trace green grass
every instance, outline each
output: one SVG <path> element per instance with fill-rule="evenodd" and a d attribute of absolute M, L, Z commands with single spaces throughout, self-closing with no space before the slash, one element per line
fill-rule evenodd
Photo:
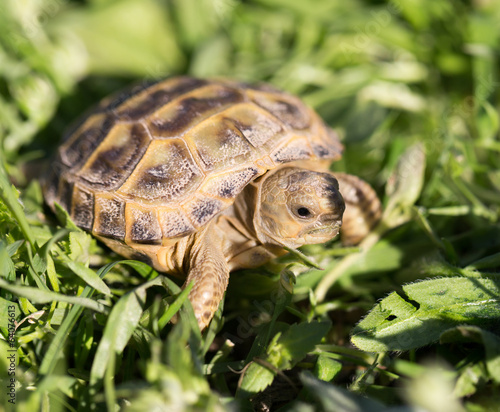
<path fill-rule="evenodd" d="M 0 291 L 0 406 L 21 411 L 98 410 L 211 410 L 378 411 L 399 407 L 398 411 L 496 411 L 500 402 L 500 93 L 499 89 L 500 7 L 496 1 L 420 0 L 391 1 L 279 0 L 53 0 L 29 1 L 5 0 L 0 3 Z M 345 248 L 337 241 L 301 250 L 324 270 L 309 267 L 290 256 L 259 269 L 233 273 L 224 303 L 208 330 L 201 336 L 178 284 L 138 262 L 124 261 L 76 227 L 62 214 L 58 219 L 44 207 L 38 178 L 67 126 L 102 97 L 130 83 L 185 73 L 198 76 L 227 76 L 248 81 L 266 81 L 302 97 L 342 134 L 346 156 L 332 168 L 359 175 L 374 186 L 384 203 L 384 222 L 357 248 Z M 15 384 L 16 406 L 8 402 L 12 378 Z M 168 322 L 182 306 L 177 325 Z"/>

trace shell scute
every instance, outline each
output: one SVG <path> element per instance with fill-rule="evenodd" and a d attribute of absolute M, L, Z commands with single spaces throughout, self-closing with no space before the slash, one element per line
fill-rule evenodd
<path fill-rule="evenodd" d="M 204 122 L 193 128 L 185 138 L 189 141 L 200 160 L 201 165 L 205 171 L 220 170 L 225 168 L 229 168 L 235 165 L 251 161 L 255 153 L 254 149 L 241 132 L 232 122 L 224 118 L 220 118 L 213 122 Z M 207 136 L 212 137 L 207 140 Z"/>
<path fill-rule="evenodd" d="M 95 214 L 92 232 L 96 234 L 102 236 L 120 240 L 124 240 L 126 232 L 125 215 L 125 201 L 117 198 L 111 194 L 101 193 L 95 195 Z"/>
<path fill-rule="evenodd" d="M 93 225 L 94 213 L 94 197 L 93 193 L 87 190 L 83 189 L 77 185 L 74 186 L 73 196 L 71 210 L 71 215 L 73 220 L 76 225 L 86 230 L 91 230 Z"/>
<path fill-rule="evenodd" d="M 206 84 L 207 80 L 185 77 L 170 79 L 166 81 L 154 83 L 145 87 L 140 87 L 132 88 L 130 92 L 116 97 L 105 109 L 113 111 L 119 119 L 123 120 L 134 121 L 139 120 L 147 116 L 173 100 L 177 97 L 196 89 Z"/>
<path fill-rule="evenodd" d="M 214 216 L 221 211 L 222 211 L 225 205 L 223 201 L 206 196 L 202 197 L 195 197 L 194 201 L 189 202 L 184 208 L 186 211 L 189 218 L 193 223 L 196 228 L 198 228 L 202 226 L 210 220 Z"/>
<path fill-rule="evenodd" d="M 289 95 L 285 95 L 284 93 L 264 93 L 266 92 L 256 93 L 251 93 L 252 98 L 257 104 L 265 109 L 292 129 L 301 130 L 308 128 L 311 123 L 310 110 L 304 107 L 304 105 L 297 99 Z"/>
<path fill-rule="evenodd" d="M 80 167 L 94 152 L 99 145 L 105 138 L 116 121 L 110 114 L 103 113 L 96 113 L 83 122 L 77 129 L 61 147 L 60 152 L 60 160 L 66 165 L 74 169 Z"/>
<path fill-rule="evenodd" d="M 71 211 L 73 194 L 74 182 L 68 181 L 67 177 L 59 180 L 58 189 L 58 196 L 57 201 L 60 205 L 62 207 L 67 211 Z"/>
<path fill-rule="evenodd" d="M 161 244 L 162 236 L 162 232 L 158 218 L 154 210 L 150 209 L 142 208 L 134 204 L 128 204 L 126 209 L 127 233 L 131 243 L 144 244 Z"/>
<path fill-rule="evenodd" d="M 320 128 L 318 126 L 309 136 L 309 141 L 314 153 L 314 155 L 321 159 L 330 159 L 335 160 L 340 158 L 342 154 L 343 147 L 338 138 L 338 135 L 332 130 L 328 129 L 325 127 Z"/>
<path fill-rule="evenodd" d="M 196 230 L 187 216 L 181 209 L 174 210 L 172 209 L 159 209 L 158 213 L 158 217 L 164 240 L 178 237 L 182 237 L 194 232 Z"/>
<path fill-rule="evenodd" d="M 53 164 L 57 165 L 44 188 L 49 205 L 58 202 L 67 210 L 78 225 L 111 242 L 129 245 L 136 249 L 172 244 L 169 239 L 176 239 L 196 231 L 233 203 L 236 197 L 252 180 L 283 163 L 299 160 L 336 159 L 341 156 L 342 147 L 336 134 L 328 128 L 316 114 L 296 98 L 266 85 L 251 85 L 225 80 L 207 80 L 181 77 L 150 84 L 144 84 L 102 102 L 95 112 L 83 120 L 61 146 L 58 157 Z"/>
<path fill-rule="evenodd" d="M 205 87 L 194 91 L 170 104 L 166 105 L 153 114 L 149 121 L 149 128 L 153 135 L 161 137 L 176 137 L 184 133 L 188 129 L 203 121 L 205 119 L 227 107 L 245 99 L 241 92 L 221 85 L 215 85 L 210 87 Z"/>
<path fill-rule="evenodd" d="M 204 176 L 193 158 L 184 140 L 180 139 L 169 139 L 167 140 L 156 140 L 151 143 L 143 157 L 131 175 L 118 191 L 126 197 L 138 199 L 150 204 L 167 205 L 173 203 L 177 203 L 183 198 L 193 193 L 202 181 Z"/>
<path fill-rule="evenodd" d="M 224 199 L 232 199 L 251 181 L 260 174 L 264 173 L 265 170 L 260 170 L 256 167 L 251 166 L 240 170 L 227 172 L 227 173 L 219 175 L 215 178 L 208 180 L 199 190 L 213 197 L 218 197 Z"/>
<path fill-rule="evenodd" d="M 279 163 L 285 163 L 299 160 L 303 160 L 310 159 L 313 155 L 313 151 L 310 147 L 308 139 L 304 136 L 297 136 L 287 141 L 271 153 L 271 158 L 274 162 Z"/>
<path fill-rule="evenodd" d="M 236 127 L 252 146 L 261 152 L 265 152 L 269 143 L 271 146 L 278 133 L 282 133 L 284 130 L 283 124 L 267 112 L 256 105 L 251 103 L 237 104 L 226 110 L 223 114 Z"/>
<path fill-rule="evenodd" d="M 145 127 L 139 123 L 121 123 L 114 126 L 98 148 L 90 157 L 86 163 L 77 174 L 81 179 L 85 180 L 90 187 L 100 190 L 113 190 L 119 187 L 130 174 L 146 150 L 151 139 Z"/>

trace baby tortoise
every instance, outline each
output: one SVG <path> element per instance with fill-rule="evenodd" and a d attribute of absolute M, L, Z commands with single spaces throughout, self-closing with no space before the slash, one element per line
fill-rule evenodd
<path fill-rule="evenodd" d="M 337 235 L 343 220 L 342 240 L 353 245 L 362 239 L 380 218 L 381 206 L 376 194 L 369 185 L 355 176 L 327 171 L 330 162 L 341 157 L 343 147 L 334 131 L 327 127 L 317 114 L 297 98 L 264 84 L 252 85 L 231 81 L 177 77 L 133 89 L 126 93 L 105 100 L 70 132 L 59 149 L 51 171 L 44 184 L 46 202 L 53 208 L 55 201 L 65 208 L 78 226 L 90 232 L 113 250 L 128 258 L 138 258 L 149 262 L 156 270 L 186 277 L 186 284 L 195 282 L 189 296 L 201 330 L 207 326 L 219 305 L 227 286 L 230 272 L 235 269 L 256 267 L 273 258 L 286 253 L 284 247 L 295 249 L 305 244 L 324 243 Z"/>

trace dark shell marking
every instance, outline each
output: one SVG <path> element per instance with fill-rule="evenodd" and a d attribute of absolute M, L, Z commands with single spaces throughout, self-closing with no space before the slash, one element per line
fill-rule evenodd
<path fill-rule="evenodd" d="M 129 199 L 136 199 L 141 202 L 152 205 L 161 205 L 172 206 L 178 203 L 194 192 L 202 181 L 204 176 L 183 139 L 158 140 L 152 141 L 145 155 L 126 182 L 118 189 L 118 193 Z"/>
<path fill-rule="evenodd" d="M 147 130 L 142 124 L 138 123 L 127 124 L 122 123 L 116 125 L 102 142 L 99 148 L 89 158 L 84 167 L 81 168 L 77 174 L 81 180 L 85 182 L 88 187 L 97 190 L 114 190 L 120 187 L 126 178 L 133 170 L 144 153 L 151 139 Z"/>
<path fill-rule="evenodd" d="M 155 83 L 146 88 L 132 89 L 130 94 L 126 94 L 124 99 L 120 94 L 110 103 L 107 109 L 114 112 L 120 120 L 136 121 L 144 118 L 153 113 L 174 99 L 200 87 L 206 84 L 206 80 L 185 77 L 177 79 L 177 81 L 164 81 Z"/>
<path fill-rule="evenodd" d="M 230 205 L 249 182 L 280 164 L 298 160 L 339 159 L 343 148 L 335 133 L 325 125 L 315 112 L 308 108 L 297 98 L 277 90 L 268 85 L 249 85 L 226 80 L 208 80 L 180 77 L 137 87 L 103 101 L 92 114 L 83 119 L 61 145 L 51 173 L 45 186 L 45 195 L 49 204 L 59 203 L 69 212 L 77 225 L 101 237 L 128 244 L 158 245 L 193 233 Z"/>
<path fill-rule="evenodd" d="M 96 196 L 95 203 L 95 218 L 92 232 L 98 235 L 124 241 L 126 232 L 125 215 L 125 202 L 110 196 L 103 194 Z"/>
<path fill-rule="evenodd" d="M 131 243 L 156 244 L 161 244 L 162 236 L 160 225 L 157 218 L 155 210 L 141 209 L 132 205 L 128 205 L 126 213 L 126 219 L 130 226 L 129 230 Z"/>
<path fill-rule="evenodd" d="M 74 170 L 79 168 L 97 148 L 102 141 L 108 134 L 112 128 L 115 122 L 113 117 L 105 113 L 98 113 L 90 116 L 86 121 L 82 122 L 81 126 L 72 134 L 67 139 L 59 151 L 59 157 L 62 162 Z"/>
<path fill-rule="evenodd" d="M 71 215 L 76 225 L 86 230 L 92 230 L 94 215 L 93 217 L 94 207 L 94 195 L 90 192 L 86 190 L 82 190 L 79 186 L 75 186 L 72 201 Z"/>

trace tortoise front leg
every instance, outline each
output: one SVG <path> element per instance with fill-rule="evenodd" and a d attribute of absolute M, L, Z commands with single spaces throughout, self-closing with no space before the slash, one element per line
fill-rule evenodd
<path fill-rule="evenodd" d="M 190 253 L 188 274 L 184 287 L 191 282 L 195 282 L 190 292 L 189 297 L 201 331 L 208 325 L 218 308 L 228 284 L 229 276 L 229 268 L 222 250 L 222 241 L 213 230 L 212 233 L 205 232 L 205 235 L 195 241 Z"/>
<path fill-rule="evenodd" d="M 382 212 L 381 204 L 376 193 L 370 185 L 356 176 L 344 173 L 333 173 L 339 184 L 339 189 L 345 201 L 346 207 L 343 217 L 343 222 L 340 232 L 342 243 L 349 245 L 354 245 L 361 242 L 380 220 Z"/>

